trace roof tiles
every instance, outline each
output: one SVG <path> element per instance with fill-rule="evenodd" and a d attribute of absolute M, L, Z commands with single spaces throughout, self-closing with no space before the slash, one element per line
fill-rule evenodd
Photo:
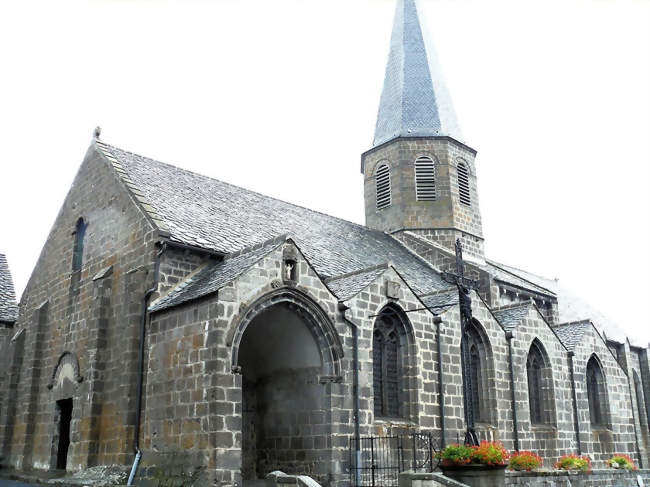
<path fill-rule="evenodd" d="M 97 147 L 105 154 L 118 161 L 130 183 L 142 194 L 146 203 L 152 207 L 173 241 L 228 254 L 262 243 L 281 234 L 287 234 L 294 241 L 317 272 L 324 279 L 354 272 L 390 262 L 418 294 L 431 293 L 448 287 L 437 272 L 427 263 L 409 251 L 388 234 L 279 200 L 220 181 L 125 151 L 97 141 Z"/>

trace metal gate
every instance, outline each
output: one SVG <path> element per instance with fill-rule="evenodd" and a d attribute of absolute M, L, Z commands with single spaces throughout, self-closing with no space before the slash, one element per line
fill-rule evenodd
<path fill-rule="evenodd" d="M 350 478 L 352 487 L 392 487 L 398 485 L 399 473 L 407 470 L 419 472 L 432 472 L 437 465 L 437 461 L 433 457 L 439 447 L 439 440 L 431 433 L 414 433 L 406 435 L 386 436 L 372 436 L 360 438 L 357 458 L 357 445 L 355 437 L 350 439 Z"/>

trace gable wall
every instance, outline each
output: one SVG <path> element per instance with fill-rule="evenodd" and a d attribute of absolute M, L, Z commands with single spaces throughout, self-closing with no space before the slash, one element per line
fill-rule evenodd
<path fill-rule="evenodd" d="M 638 457 L 635 439 L 634 423 L 632 415 L 630 391 L 627 376 L 594 328 L 590 327 L 585 333 L 575 350 L 574 362 L 576 391 L 580 425 L 581 439 L 583 453 L 589 454 L 593 460 L 596 468 L 613 453 L 626 452 L 638 462 Z M 589 409 L 586 387 L 586 363 L 594 352 L 602 365 L 605 378 L 608 399 L 607 416 L 609 420 L 608 428 L 593 428 L 590 422 Z"/>
<path fill-rule="evenodd" d="M 520 437 L 520 449 L 530 451 L 544 458 L 546 467 L 551 468 L 560 456 L 576 452 L 576 440 L 574 427 L 573 402 L 567 350 L 534 308 L 530 305 L 528 314 L 517 326 L 513 333 L 513 365 L 515 373 L 515 385 L 516 403 Z M 530 420 L 530 410 L 527 371 L 526 365 L 531 344 L 535 339 L 539 340 L 548 356 L 550 366 L 552 370 L 553 388 L 551 397 L 552 405 L 551 424 L 533 425 Z"/>
<path fill-rule="evenodd" d="M 242 455 L 242 375 L 231 370 L 233 331 L 252 304 L 277 289 L 282 289 L 281 271 L 283 251 L 282 246 L 269 254 L 215 294 L 193 302 L 153 314 L 147 338 L 149 344 L 143 438 L 144 448 L 143 467 L 139 472 L 139 482 L 155 484 L 158 478 L 185 478 L 189 475 L 195 480 L 224 482 L 228 484 L 241 481 Z M 341 384 L 327 382 L 315 386 L 321 388 L 328 401 L 309 419 L 313 436 L 296 438 L 291 451 L 292 457 L 284 459 L 287 472 L 292 467 L 327 482 L 329 473 L 342 470 L 330 466 L 334 436 L 320 442 L 324 431 L 335 433 L 340 422 L 348 423 L 349 417 L 335 410 L 334 405 L 342 407 Z M 346 326 L 337 320 L 336 307 L 337 302 L 303 258 L 299 256 L 296 289 L 310 296 L 340 329 Z"/>
<path fill-rule="evenodd" d="M 24 339 L 11 343 L 9 353 L 23 358 L 8 381 L 17 384 L 15 389 L 2 391 L 15 399 L 13 405 L 4 405 L 0 415 L 1 435 L 4 449 L 3 462 L 15 467 L 48 469 L 51 465 L 55 432 L 55 400 L 65 397 L 73 397 L 73 410 L 68 469 L 73 470 L 97 463 L 128 463 L 132 458 L 131 439 L 137 348 L 137 332 L 144 292 L 151 279 L 148 272 L 154 259 L 154 231 L 117 178 L 113 169 L 91 145 L 45 244 L 20 302 L 20 316 L 15 329 L 25 328 Z M 64 351 L 73 352 L 78 358 L 82 381 L 48 389 L 57 361 Z M 71 292 L 71 267 L 75 225 L 79 216 L 87 220 L 82 269 L 79 278 L 78 293 Z M 96 273 L 112 265 L 102 279 L 92 280 Z M 39 308 L 45 303 L 44 319 L 39 320 Z M 14 408 L 15 416 L 6 414 Z"/>

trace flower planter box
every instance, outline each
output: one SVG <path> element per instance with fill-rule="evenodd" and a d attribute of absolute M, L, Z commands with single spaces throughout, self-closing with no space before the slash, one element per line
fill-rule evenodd
<path fill-rule="evenodd" d="M 456 466 L 445 466 L 444 463 L 441 467 L 443 474 L 447 477 L 465 484 L 471 487 L 503 487 L 505 484 L 505 475 L 506 465 L 500 465 L 492 466 L 481 464 L 471 464 Z"/>

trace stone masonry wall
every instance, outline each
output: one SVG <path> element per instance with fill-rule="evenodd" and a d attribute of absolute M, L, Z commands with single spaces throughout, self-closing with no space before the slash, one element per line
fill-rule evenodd
<path fill-rule="evenodd" d="M 505 486 L 550 487 L 593 487 L 616 486 L 633 486 L 642 485 L 637 483 L 638 477 L 643 480 L 644 485 L 650 484 L 650 471 L 646 470 L 634 472 L 616 471 L 611 469 L 601 470 L 594 469 L 591 474 L 584 474 L 572 472 L 563 472 L 559 471 L 545 472 L 507 472 Z"/>
<path fill-rule="evenodd" d="M 21 300 L 20 316 L 14 330 L 24 330 L 20 339 L 8 345 L 13 364 L 9 380 L 14 385 L 3 388 L 3 396 L 10 398 L 0 412 L 3 464 L 19 468 L 49 469 L 56 460 L 56 400 L 66 393 L 73 399 L 71 442 L 68 455 L 68 470 L 75 470 L 98 463 L 129 463 L 132 459 L 132 433 L 133 427 L 138 325 L 141 314 L 141 299 L 151 279 L 150 272 L 155 256 L 153 227 L 136 205 L 111 166 L 91 145 L 46 242 Z M 80 216 L 87 222 L 82 269 L 77 276 L 71 275 L 75 225 Z M 78 291 L 72 287 L 78 278 Z"/>
<path fill-rule="evenodd" d="M 635 439 L 635 431 L 631 404 L 631 399 L 627 376 L 595 329 L 591 326 L 576 347 L 574 359 L 575 380 L 581 441 L 583 454 L 588 454 L 594 461 L 594 467 L 598 468 L 611 454 L 625 452 L 639 462 Z M 586 366 L 589 359 L 594 353 L 601 365 L 605 380 L 606 398 L 601 398 L 602 409 L 606 412 L 605 417 L 608 424 L 604 427 L 595 427 L 590 424 L 589 408 L 586 387 Z"/>
<path fill-rule="evenodd" d="M 515 373 L 515 392 L 520 440 L 520 450 L 532 451 L 545 459 L 544 467 L 551 468 L 561 455 L 576 452 L 576 440 L 574 428 L 573 405 L 567 350 L 534 306 L 528 305 L 528 315 L 519 324 L 513 332 L 513 366 Z M 545 422 L 541 424 L 532 424 L 530 418 L 530 409 L 526 368 L 529 351 L 535 339 L 540 345 L 547 361 L 545 367 L 550 368 L 548 375 L 552 378 L 551 389 L 542 389 L 542 407 L 547 411 L 543 415 Z"/>
<path fill-rule="evenodd" d="M 139 479 L 144 485 L 156 483 L 164 466 L 177 465 L 178 469 L 163 471 L 169 477 L 201 479 L 223 485 L 231 485 L 241 481 L 242 453 L 242 376 L 230 370 L 237 327 L 266 295 L 283 291 L 275 285 L 281 281 L 282 248 L 278 248 L 217 293 L 186 305 L 152 315 L 148 336 L 149 349 L 146 388 L 147 411 L 144 420 L 144 467 Z M 330 459 L 339 420 L 338 412 L 331 405 L 325 419 L 328 429 L 323 435 L 324 445 L 303 448 L 306 463 L 317 464 L 310 474 L 324 483 L 333 481 L 336 474 L 342 475 L 342 467 Z M 336 300 L 301 256 L 298 260 L 298 277 L 295 291 L 310 297 L 321 307 L 332 322 L 336 323 Z M 341 401 L 336 381 L 327 380 L 319 385 L 328 401 Z M 347 424 L 349 416 L 342 420 Z"/>

